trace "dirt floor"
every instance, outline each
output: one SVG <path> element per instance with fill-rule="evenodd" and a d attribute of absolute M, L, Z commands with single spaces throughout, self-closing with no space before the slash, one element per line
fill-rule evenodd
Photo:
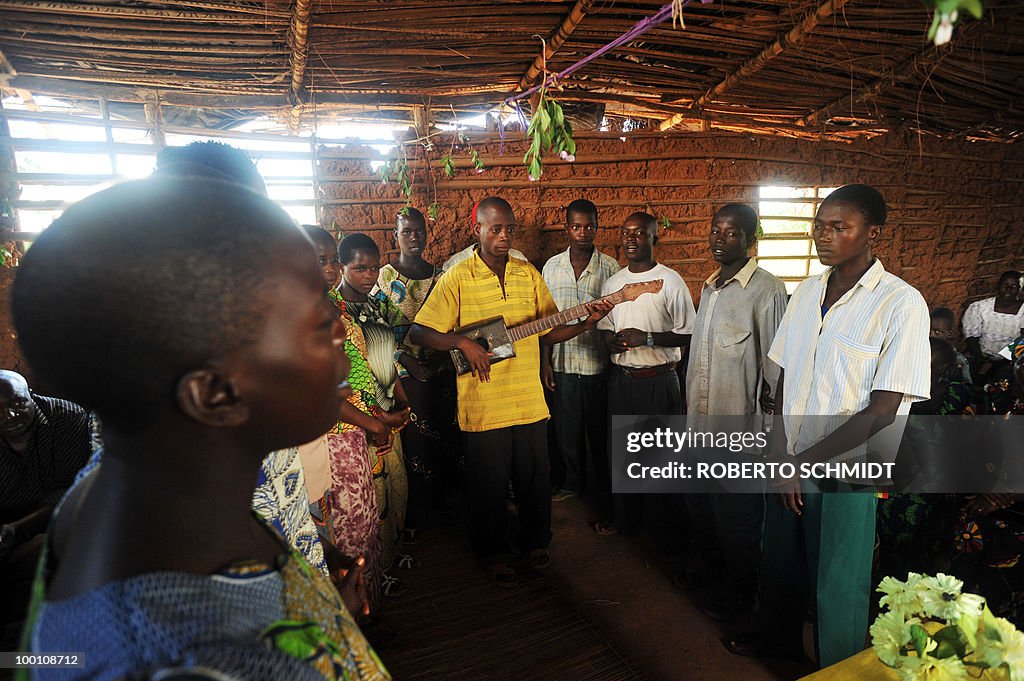
<path fill-rule="evenodd" d="M 672 583 L 675 567 L 659 561 L 652 547 L 642 538 L 598 535 L 590 529 L 588 522 L 595 519 L 587 503 L 576 498 L 554 504 L 552 555 L 554 560 L 549 577 L 577 607 L 578 611 L 613 643 L 619 651 L 651 681 L 712 681 L 742 679 L 749 681 L 797 679 L 815 670 L 811 663 L 743 658 L 728 653 L 719 640 L 725 631 L 721 625 L 700 613 L 687 593 Z"/>
<path fill-rule="evenodd" d="M 381 615 L 398 629 L 401 637 L 398 647 L 380 652 L 396 678 L 497 679 L 531 678 L 545 680 L 607 678 L 592 670 L 602 660 L 614 667 L 624 659 L 632 669 L 615 673 L 614 678 L 643 678 L 652 681 L 704 681 L 721 680 L 772 681 L 797 679 L 815 670 L 809 661 L 758 660 L 730 655 L 721 644 L 722 627 L 699 612 L 688 595 L 672 583 L 673 567 L 659 561 L 644 538 L 596 535 L 588 525 L 596 517 L 585 501 L 575 498 L 553 504 L 552 566 L 541 574 L 521 568 L 523 585 L 517 590 L 503 590 L 486 583 L 483 573 L 475 567 L 461 526 L 424 530 L 411 553 L 426 557 L 420 567 L 400 575 L 410 587 L 409 594 L 385 604 Z M 557 618 L 561 643 L 542 633 L 536 636 L 545 646 L 529 641 L 531 626 L 522 605 L 532 597 L 549 609 L 543 623 Z M 510 631 L 501 627 L 517 627 L 511 635 L 522 639 L 522 645 L 502 651 L 489 647 Z M 444 615 L 430 602 L 433 591 L 444 591 Z M 564 658 L 574 655 L 582 661 L 578 667 L 566 666 Z M 466 627 L 453 629 L 449 616 L 461 617 Z M 430 674 L 432 662 L 444 666 L 440 676 Z M 481 620 L 494 628 L 492 632 L 479 632 Z M 569 639 L 565 627 L 576 628 Z M 452 660 L 462 658 L 456 667 L 449 667 Z"/>

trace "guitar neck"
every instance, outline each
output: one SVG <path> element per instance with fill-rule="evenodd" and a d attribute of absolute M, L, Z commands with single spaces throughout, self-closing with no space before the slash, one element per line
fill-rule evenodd
<path fill-rule="evenodd" d="M 584 318 L 588 316 L 587 304 L 582 304 L 554 314 L 508 329 L 509 336 L 513 343 L 555 327 Z M 620 291 L 595 300 L 590 302 L 603 301 L 607 300 L 617 305 L 626 299 L 624 292 Z"/>

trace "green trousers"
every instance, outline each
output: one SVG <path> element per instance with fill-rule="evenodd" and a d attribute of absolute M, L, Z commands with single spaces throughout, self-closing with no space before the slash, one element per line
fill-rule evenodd
<path fill-rule="evenodd" d="M 760 621 L 762 633 L 774 643 L 791 646 L 800 642 L 804 616 L 810 603 L 815 605 L 816 619 L 815 633 L 819 663 L 824 668 L 863 650 L 867 633 L 874 543 L 876 497 L 866 492 L 803 493 L 803 513 L 800 517 L 785 509 L 773 499 L 767 504 L 760 581 Z"/>

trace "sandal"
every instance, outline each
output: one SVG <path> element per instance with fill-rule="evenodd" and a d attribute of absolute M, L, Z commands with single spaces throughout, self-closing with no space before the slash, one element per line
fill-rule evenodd
<path fill-rule="evenodd" d="M 506 563 L 499 563 L 487 567 L 487 572 L 490 579 L 496 586 L 503 588 L 513 588 L 519 585 L 517 575 L 513 569 Z"/>
<path fill-rule="evenodd" d="M 409 554 L 398 553 L 392 566 L 401 569 L 411 569 L 419 567 L 419 561 Z"/>
<path fill-rule="evenodd" d="M 599 535 L 606 536 L 617 534 L 619 532 L 610 521 L 600 520 L 591 524 L 591 528 Z"/>
<path fill-rule="evenodd" d="M 527 563 L 530 567 L 538 570 L 542 570 L 548 567 L 551 563 L 551 558 L 549 553 L 546 549 L 540 548 L 529 551 L 527 558 Z"/>
<path fill-rule="evenodd" d="M 417 528 L 405 528 L 403 531 L 403 543 L 407 545 L 416 545 L 416 538 Z"/>
<path fill-rule="evenodd" d="M 398 579 L 386 573 L 381 575 L 381 591 L 384 596 L 393 598 L 400 596 L 408 591 L 408 588 Z"/>

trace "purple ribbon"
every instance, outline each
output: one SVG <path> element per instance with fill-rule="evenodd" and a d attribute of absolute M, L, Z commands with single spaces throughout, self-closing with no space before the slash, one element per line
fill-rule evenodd
<path fill-rule="evenodd" d="M 673 13 L 673 2 L 665 5 L 654 15 L 638 22 L 628 31 L 603 47 L 557 74 L 550 76 L 547 80 L 536 86 L 519 94 L 506 98 L 502 103 L 510 105 L 521 99 L 528 97 L 542 88 L 573 73 L 587 64 L 614 49 L 637 38 L 651 28 L 670 19 Z M 686 6 L 692 0 L 683 0 L 682 6 Z M 701 0 L 702 3 L 709 3 L 713 0 Z"/>

